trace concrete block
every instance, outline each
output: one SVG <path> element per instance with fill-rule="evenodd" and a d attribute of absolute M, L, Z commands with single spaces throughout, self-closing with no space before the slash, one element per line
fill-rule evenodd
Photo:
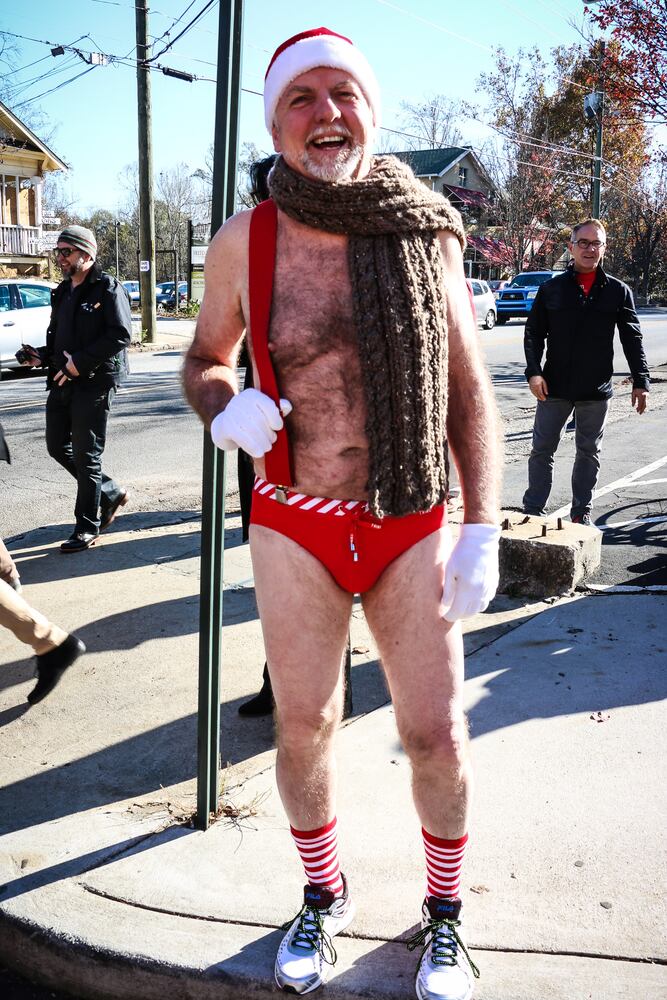
<path fill-rule="evenodd" d="M 499 592 L 513 596 L 526 596 L 541 597 L 558 596 L 571 592 L 600 566 L 602 534 L 597 528 L 563 521 L 560 530 L 556 521 L 509 512 L 502 512 L 504 528 L 500 539 L 500 579 Z"/>
<path fill-rule="evenodd" d="M 500 581 L 498 593 L 515 597 L 522 596 L 541 598 L 560 596 L 570 593 L 600 566 L 602 533 L 596 527 L 574 524 L 562 519 L 560 530 L 557 521 L 548 518 L 529 516 L 513 511 L 501 511 L 503 529 L 500 542 Z M 457 510 L 449 519 L 455 538 L 463 515 Z"/>

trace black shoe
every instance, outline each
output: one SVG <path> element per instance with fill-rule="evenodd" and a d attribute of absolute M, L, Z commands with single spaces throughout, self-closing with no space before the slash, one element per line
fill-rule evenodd
<path fill-rule="evenodd" d="M 589 514 L 585 514 L 578 516 L 573 516 L 570 521 L 574 524 L 581 524 L 587 526 L 591 526 L 591 519 Z"/>
<path fill-rule="evenodd" d="M 60 549 L 62 553 L 69 553 L 82 551 L 87 549 L 94 545 L 97 538 L 97 534 L 82 532 L 75 532 L 70 538 L 61 544 Z"/>
<path fill-rule="evenodd" d="M 127 491 L 124 491 L 118 498 L 117 500 L 110 504 L 106 510 L 101 513 L 100 531 L 106 530 L 111 524 L 117 515 L 119 508 L 126 505 L 129 499 L 129 495 Z"/>
<path fill-rule="evenodd" d="M 255 717 L 266 716 L 272 714 L 274 708 L 274 704 L 271 683 L 268 671 L 268 667 L 265 662 L 263 674 L 263 684 L 258 694 L 249 700 L 241 704 L 238 709 L 238 714 L 242 716 L 251 717 Z"/>
<path fill-rule="evenodd" d="M 33 705 L 39 702 L 53 690 L 61 678 L 66 669 L 74 663 L 86 650 L 84 643 L 74 634 L 70 634 L 61 645 L 46 653 L 36 656 L 37 672 L 37 684 L 27 696 L 28 702 Z"/>

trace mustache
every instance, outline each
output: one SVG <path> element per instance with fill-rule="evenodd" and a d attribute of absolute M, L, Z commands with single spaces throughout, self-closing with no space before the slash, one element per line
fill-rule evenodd
<path fill-rule="evenodd" d="M 345 126 L 338 124 L 332 124 L 328 126 L 318 126 L 309 134 L 306 141 L 310 142 L 316 139 L 336 135 L 347 139 L 351 139 L 351 133 Z"/>

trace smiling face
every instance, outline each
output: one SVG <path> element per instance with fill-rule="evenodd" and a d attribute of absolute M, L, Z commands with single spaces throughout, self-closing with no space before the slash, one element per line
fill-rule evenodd
<path fill-rule="evenodd" d="M 605 249 L 605 231 L 594 223 L 589 223 L 577 229 L 568 245 L 569 250 L 574 260 L 575 271 L 582 273 L 590 273 L 595 270 L 603 258 Z M 578 246 L 578 241 L 586 241 L 589 245 L 584 247 Z M 602 245 L 598 247 L 591 246 L 590 242 L 598 242 Z"/>
<path fill-rule="evenodd" d="M 345 71 L 327 68 L 318 68 L 298 76 L 283 92 L 276 108 L 272 130 L 274 148 L 281 153 L 290 167 L 311 178 L 332 182 L 363 177 L 369 171 L 372 140 L 374 132 L 372 113 L 367 100 L 357 82 Z"/>
<path fill-rule="evenodd" d="M 85 270 L 88 262 L 92 262 L 92 258 L 85 252 L 73 247 L 65 241 L 59 240 L 57 244 L 56 257 L 57 263 L 65 277 L 73 277 Z M 63 255 L 57 252 L 63 250 Z"/>

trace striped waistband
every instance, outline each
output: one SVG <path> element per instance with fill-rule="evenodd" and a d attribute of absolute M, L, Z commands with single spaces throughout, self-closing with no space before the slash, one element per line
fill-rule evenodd
<path fill-rule="evenodd" d="M 351 501 L 311 496 L 289 490 L 285 488 L 276 486 L 256 476 L 253 490 L 266 498 L 294 508 L 325 515 L 340 516 L 346 516 L 355 513 L 362 514 L 368 511 L 368 503 L 364 501 Z"/>

